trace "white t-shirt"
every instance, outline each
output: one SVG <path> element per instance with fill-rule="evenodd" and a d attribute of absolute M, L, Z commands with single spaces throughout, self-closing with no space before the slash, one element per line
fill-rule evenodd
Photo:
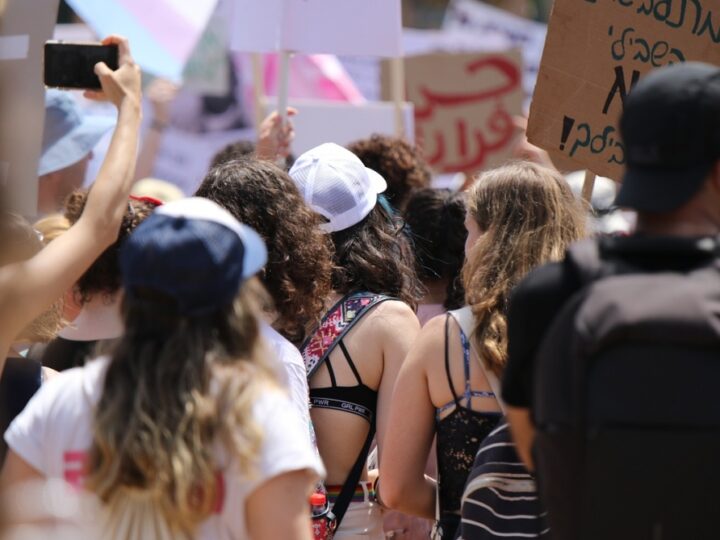
<path fill-rule="evenodd" d="M 280 363 L 281 371 L 280 375 L 287 386 L 292 403 L 306 426 L 310 423 L 309 406 L 309 392 L 305 365 L 300 351 L 289 341 L 268 324 L 264 322 L 261 325 L 261 334 Z"/>
<path fill-rule="evenodd" d="M 71 484 L 79 485 L 83 482 L 85 460 L 92 441 L 91 429 L 93 410 L 99 400 L 109 359 L 105 357 L 89 362 L 86 366 L 65 371 L 45 384 L 11 425 L 5 434 L 5 439 L 9 447 L 25 461 L 49 478 L 63 478 Z M 307 431 L 287 397 L 282 391 L 269 388 L 256 400 L 253 409 L 254 420 L 263 430 L 263 444 L 257 459 L 256 474 L 250 479 L 233 470 L 232 464 L 221 472 L 223 498 L 218 505 L 218 512 L 202 524 L 196 537 L 201 540 L 226 540 L 246 538 L 245 500 L 257 487 L 273 477 L 291 471 L 309 469 L 324 477 L 324 469 L 309 441 Z M 222 455 L 217 455 L 218 462 L 224 461 Z"/>

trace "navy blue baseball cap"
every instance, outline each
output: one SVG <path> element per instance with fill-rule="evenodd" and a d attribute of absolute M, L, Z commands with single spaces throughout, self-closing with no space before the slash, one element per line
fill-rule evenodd
<path fill-rule="evenodd" d="M 657 213 L 673 211 L 687 202 L 700 190 L 713 166 L 720 158 L 720 68 L 702 62 L 686 62 L 654 70 L 642 79 L 627 97 L 620 123 L 621 133 L 626 151 L 626 173 L 616 199 L 616 205 L 644 212 Z"/>
<path fill-rule="evenodd" d="M 128 238 L 121 249 L 120 264 L 125 294 L 131 297 L 139 289 L 155 291 L 174 298 L 181 314 L 195 316 L 210 313 L 233 302 L 243 281 L 259 272 L 267 261 L 266 247 L 259 235 L 251 228 L 241 224 L 227 211 L 208 199 L 194 197 L 171 202 L 157 208 Z"/>

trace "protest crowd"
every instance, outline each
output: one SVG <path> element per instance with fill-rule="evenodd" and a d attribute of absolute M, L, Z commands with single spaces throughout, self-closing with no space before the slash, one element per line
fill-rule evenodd
<path fill-rule="evenodd" d="M 720 451 L 720 57 L 712 34 L 720 19 L 697 0 L 698 17 L 691 33 L 651 2 L 546 2 L 403 1 L 403 16 L 427 23 L 445 9 L 444 30 L 401 30 L 399 0 L 347 0 L 379 35 L 392 26 L 379 10 L 397 17 L 397 41 L 414 50 L 421 39 L 463 40 L 492 19 L 485 50 L 432 48 L 407 58 L 405 75 L 393 59 L 392 39 L 345 47 L 337 27 L 326 30 L 339 56 L 320 57 L 311 15 L 293 29 L 290 15 L 324 2 L 276 0 L 278 20 L 265 20 L 265 7 L 247 0 L 199 0 L 192 8 L 173 0 L 149 0 L 173 27 L 185 8 L 204 22 L 184 25 L 208 52 L 225 35 L 217 70 L 189 59 L 189 46 L 174 79 L 152 55 L 143 19 L 127 0 L 61 2 L 33 0 L 0 1 L 0 104 L 0 211 L 0 539 L 382 540 L 389 539 L 707 540 L 720 538 L 717 457 Z M 86 62 L 98 85 L 49 84 L 50 58 L 41 48 L 54 34 L 92 32 L 116 60 Z M 234 34 L 274 24 L 290 37 L 275 53 Z M 395 102 L 366 100 L 350 74 L 363 78 L 359 65 L 381 77 Z M 503 25 L 514 38 L 523 31 L 531 54 L 488 46 Z M 66 77 L 84 62 L 79 55 L 59 68 Z M 19 31 L 30 33 L 26 52 L 16 46 Z M 334 109 L 301 100 L 308 97 L 335 101 Z M 16 125 L 15 104 L 27 114 L 27 126 Z M 20 30 L 17 21 L 33 19 L 38 29 Z M 579 27 L 590 36 L 572 47 Z M 24 87 L 12 86 L 12 73 L 25 78 Z M 40 4 L 50 23 L 40 30 Z M 226 94 L 206 90 L 219 80 Z"/>

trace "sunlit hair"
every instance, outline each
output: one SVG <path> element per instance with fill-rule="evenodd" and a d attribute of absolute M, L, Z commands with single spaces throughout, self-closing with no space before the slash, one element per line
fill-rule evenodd
<path fill-rule="evenodd" d="M 61 214 L 55 213 L 42 218 L 33 224 L 33 228 L 40 233 L 42 242 L 46 245 L 57 238 L 68 230 L 71 225 L 68 219 Z"/>
<path fill-rule="evenodd" d="M 273 371 L 265 362 L 259 338 L 258 304 L 265 301 L 262 285 L 255 279 L 243 286 L 233 304 L 208 315 L 189 317 L 178 315 L 175 302 L 152 291 L 139 291 L 123 300 L 125 333 L 113 350 L 101 397 L 94 416 L 93 441 L 90 455 L 88 488 L 111 507 L 124 497 L 140 493 L 162 515 L 171 529 L 190 535 L 201 522 L 209 517 L 220 495 L 217 474 L 221 464 L 216 462 L 214 450 L 219 442 L 242 474 L 253 475 L 252 465 L 261 447 L 262 433 L 251 417 L 252 407 L 261 388 L 274 381 Z"/>
<path fill-rule="evenodd" d="M 118 258 L 121 245 L 134 229 L 152 213 L 158 204 L 144 200 L 137 200 L 129 199 L 122 220 L 117 240 L 101 254 L 78 280 L 76 286 L 79 297 L 76 301 L 81 305 L 89 302 L 94 295 L 99 294 L 113 295 L 121 288 L 121 279 Z M 87 202 L 88 190 L 76 190 L 67 197 L 64 204 L 64 214 L 70 223 L 75 224 L 80 218 Z"/>
<path fill-rule="evenodd" d="M 464 260 L 464 246 L 467 233 L 464 225 L 465 213 L 465 201 L 463 193 L 454 193 L 449 190 L 442 190 L 430 188 L 424 188 L 413 193 L 406 206 L 403 216 L 409 227 L 414 250 L 418 275 L 424 283 L 438 281 L 446 283 L 446 296 L 443 304 L 446 309 L 456 309 L 464 306 L 464 294 L 460 274 Z"/>
<path fill-rule="evenodd" d="M 334 267 L 332 277 L 333 290 L 341 294 L 364 291 L 396 297 L 416 309 L 418 302 L 423 297 L 423 287 L 416 274 L 413 252 L 400 219 L 387 212 L 379 202 L 362 221 L 346 229 L 331 233 L 334 249 Z"/>
<path fill-rule="evenodd" d="M 506 318 L 509 294 L 514 286 L 533 268 L 544 263 L 561 259 L 570 243 L 584 236 L 586 217 L 582 204 L 576 200 L 568 184 L 559 173 L 530 162 L 517 162 L 483 173 L 469 190 L 467 202 L 468 212 L 483 233 L 468 255 L 463 274 L 467 305 L 471 306 L 475 321 L 474 339 L 480 358 L 499 376 L 507 359 L 507 329 Z"/>
<path fill-rule="evenodd" d="M 260 277 L 272 297 L 277 313 L 277 320 L 272 324 L 284 337 L 297 344 L 302 342 L 308 329 L 317 325 L 324 311 L 324 301 L 330 291 L 330 278 L 332 266 L 332 249 L 328 237 L 319 230 L 320 217 L 308 207 L 291 178 L 286 173 L 270 162 L 248 159 L 227 162 L 211 169 L 196 192 L 196 196 L 208 198 L 226 209 L 239 221 L 255 229 L 265 241 L 268 251 L 268 262 Z"/>

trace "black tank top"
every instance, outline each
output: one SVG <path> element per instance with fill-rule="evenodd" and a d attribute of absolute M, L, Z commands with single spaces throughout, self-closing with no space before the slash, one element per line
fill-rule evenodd
<path fill-rule="evenodd" d="M 448 347 L 450 314 L 445 321 L 445 368 L 450 389 L 454 400 L 436 410 L 436 421 L 440 522 L 443 532 L 443 538 L 454 538 L 460 522 L 461 499 L 467 478 L 472 468 L 476 454 L 482 442 L 498 424 L 502 416 L 501 413 L 474 411 L 472 407 L 472 397 L 495 397 L 494 392 L 472 391 L 470 384 L 470 354 L 469 341 L 460 329 L 463 353 L 465 387 L 462 395 L 458 396 L 453 384 L 450 370 Z M 454 407 L 447 416 L 441 417 L 443 412 Z"/>
<path fill-rule="evenodd" d="M 329 356 L 325 361 L 331 380 L 331 387 L 310 389 L 310 401 L 312 407 L 338 410 L 343 411 L 363 417 L 372 424 L 375 417 L 377 406 L 377 392 L 364 384 L 342 340 L 338 344 L 358 383 L 356 386 L 338 386 Z"/>

